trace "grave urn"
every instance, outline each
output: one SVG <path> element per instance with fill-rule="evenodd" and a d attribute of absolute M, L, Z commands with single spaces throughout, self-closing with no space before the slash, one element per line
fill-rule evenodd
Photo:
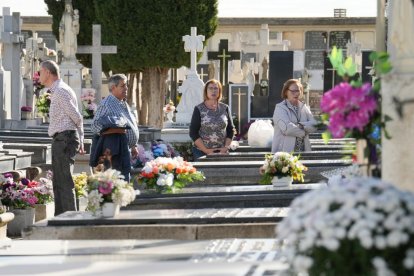
<path fill-rule="evenodd" d="M 32 119 L 32 112 L 30 111 L 21 111 L 21 120 L 28 120 Z"/>
<path fill-rule="evenodd" d="M 7 232 L 9 236 L 20 236 L 23 229 L 29 226 L 34 224 L 35 220 L 35 208 L 28 207 L 30 208 L 20 209 L 10 209 L 10 212 L 14 213 L 14 218 L 10 223 L 9 221 Z"/>
<path fill-rule="evenodd" d="M 46 219 L 50 219 L 50 218 L 54 217 L 55 210 L 55 206 L 54 202 L 50 202 L 52 203 L 42 204 L 35 204 L 35 222 Z"/>
<path fill-rule="evenodd" d="M 104 202 L 102 206 L 102 216 L 108 218 L 114 217 L 118 215 L 120 211 L 120 205 L 112 202 Z"/>
<path fill-rule="evenodd" d="M 291 184 L 292 186 L 293 178 L 292 176 L 288 176 L 280 177 L 275 176 L 272 180 L 272 183 L 274 187 L 289 187 Z"/>

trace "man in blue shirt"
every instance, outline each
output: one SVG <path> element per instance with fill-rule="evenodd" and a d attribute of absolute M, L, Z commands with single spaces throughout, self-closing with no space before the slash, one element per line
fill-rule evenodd
<path fill-rule="evenodd" d="M 139 138 L 139 133 L 136 120 L 129 107 L 126 101 L 127 91 L 128 91 L 127 78 L 124 74 L 116 74 L 109 77 L 108 84 L 111 94 L 103 100 L 98 107 L 92 123 L 91 128 L 95 135 L 93 148 L 91 151 L 91 165 L 96 167 L 99 157 L 106 153 L 106 158 L 110 159 L 109 165 L 107 161 L 106 170 L 110 167 L 120 171 L 124 176 L 126 181 L 129 181 L 131 168 L 130 157 L 135 157 L 138 153 L 136 146 Z"/>

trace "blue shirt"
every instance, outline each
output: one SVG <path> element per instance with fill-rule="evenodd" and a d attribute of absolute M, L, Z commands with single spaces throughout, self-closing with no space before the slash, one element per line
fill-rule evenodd
<path fill-rule="evenodd" d="M 135 146 L 138 142 L 139 138 L 139 133 L 135 118 L 131 112 L 129 107 L 126 101 L 121 101 L 111 94 L 103 100 L 98 107 L 91 126 L 91 130 L 96 134 L 100 134 L 103 127 L 99 122 L 99 118 L 106 116 L 124 116 L 128 120 L 128 124 L 131 128 L 127 130 L 128 145 L 131 147 Z"/>

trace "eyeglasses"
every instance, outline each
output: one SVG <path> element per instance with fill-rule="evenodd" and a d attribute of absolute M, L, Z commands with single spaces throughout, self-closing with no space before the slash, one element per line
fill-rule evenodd
<path fill-rule="evenodd" d="M 295 90 L 287 89 L 293 93 L 300 93 L 300 90 Z"/>
<path fill-rule="evenodd" d="M 208 87 L 207 89 L 211 91 L 217 91 L 220 89 L 217 87 Z"/>

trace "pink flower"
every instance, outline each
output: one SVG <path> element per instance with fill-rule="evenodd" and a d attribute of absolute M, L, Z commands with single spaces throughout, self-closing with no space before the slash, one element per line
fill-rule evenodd
<path fill-rule="evenodd" d="M 375 96 L 371 94 L 371 86 L 368 82 L 360 87 L 353 87 L 348 83 L 342 82 L 324 94 L 321 100 L 321 110 L 329 115 L 329 123 L 328 128 L 334 138 L 341 138 L 345 136 L 347 132 L 357 130 L 363 132 L 365 126 L 369 124 L 372 116 L 377 108 L 377 102 Z"/>
<path fill-rule="evenodd" d="M 113 183 L 111 182 L 100 182 L 99 184 L 98 191 L 103 195 L 107 195 L 112 193 L 113 185 Z"/>

